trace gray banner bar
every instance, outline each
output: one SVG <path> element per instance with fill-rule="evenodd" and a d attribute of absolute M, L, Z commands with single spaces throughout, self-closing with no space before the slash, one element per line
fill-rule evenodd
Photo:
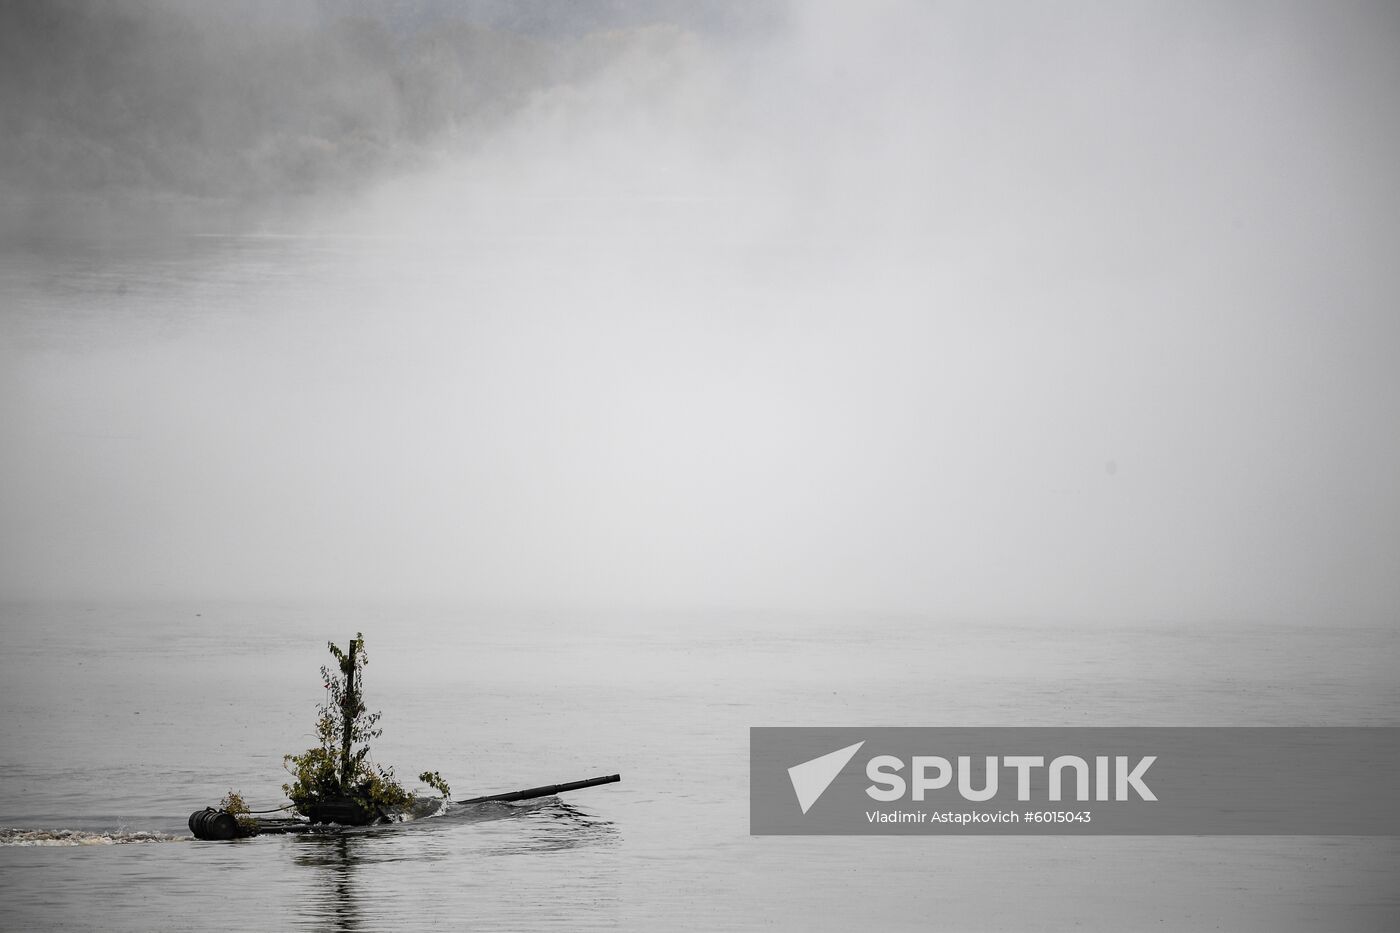
<path fill-rule="evenodd" d="M 1400 729 L 1363 727 L 1209 728 L 751 728 L 750 785 L 752 835 L 1068 834 L 1073 835 L 1400 835 L 1400 809 L 1395 790 L 1400 768 Z"/>

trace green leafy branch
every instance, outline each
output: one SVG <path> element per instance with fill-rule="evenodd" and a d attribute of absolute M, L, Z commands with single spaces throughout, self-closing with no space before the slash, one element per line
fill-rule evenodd
<path fill-rule="evenodd" d="M 387 816 L 385 812 L 406 807 L 414 798 L 396 780 L 393 770 L 370 761 L 370 742 L 383 734 L 378 725 L 382 713 L 367 711 L 361 690 L 363 668 L 367 663 L 363 637 L 359 632 L 344 651 L 332 642 L 327 647 L 336 661 L 336 670 L 324 665 L 320 670 L 327 690 L 326 699 L 319 705 L 315 733 L 319 744 L 302 753 L 284 755 L 284 766 L 295 779 L 282 788 L 301 814 L 313 817 L 322 805 L 332 801 L 353 801 L 366 821 Z M 449 786 L 437 771 L 423 772 L 419 779 L 448 797 Z"/>

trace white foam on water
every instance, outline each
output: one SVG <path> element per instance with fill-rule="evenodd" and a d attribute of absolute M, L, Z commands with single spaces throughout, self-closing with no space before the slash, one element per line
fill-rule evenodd
<path fill-rule="evenodd" d="M 123 831 L 99 832 L 66 829 L 44 830 L 9 828 L 0 828 L 0 846 L 84 846 L 174 842 L 184 840 L 188 837 L 145 831 Z"/>

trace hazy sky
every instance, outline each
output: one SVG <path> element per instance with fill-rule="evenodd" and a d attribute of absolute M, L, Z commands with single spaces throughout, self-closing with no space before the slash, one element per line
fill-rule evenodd
<path fill-rule="evenodd" d="M 479 121 L 450 102 L 424 115 L 400 94 L 355 130 L 298 129 L 301 111 L 279 111 L 276 136 L 239 103 L 237 137 L 167 131 L 161 113 L 201 113 L 209 86 L 176 81 L 167 109 L 132 109 L 136 122 L 81 138 L 84 185 L 43 195 L 102 236 L 9 246 L 0 267 L 0 595 L 17 598 L 443 599 L 497 606 L 743 608 L 1044 620 L 1243 619 L 1394 624 L 1400 604 L 1400 18 L 1389 4 L 947 4 L 803 3 L 744 18 L 725 6 L 666 25 L 666 4 L 590 23 L 577 11 L 542 47 L 491 41 L 503 104 Z M 130 204 L 239 194 L 212 171 L 263 185 L 250 212 L 181 230 L 274 236 L 150 238 Z M 33 209 L 31 154 L 71 130 L 30 122 L 37 136 L 5 164 L 0 194 Z M 256 135 L 265 154 L 308 153 L 314 199 L 291 210 L 274 195 L 292 170 L 237 147 Z M 252 71 L 268 100 L 308 93 L 316 61 L 297 77 Z M 147 42 L 141 88 L 159 86 L 161 42 Z M 112 153 L 128 161 L 119 185 L 89 171 Z M 144 164 L 174 139 L 190 148 L 156 173 Z M 133 4 L 142 16 L 192 16 L 196 6 Z"/>

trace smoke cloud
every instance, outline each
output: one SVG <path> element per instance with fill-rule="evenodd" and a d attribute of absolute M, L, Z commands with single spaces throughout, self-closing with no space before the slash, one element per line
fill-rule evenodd
<path fill-rule="evenodd" d="M 8 7 L 3 192 L 21 211 L 4 258 L 0 591 L 15 597 L 438 599 L 493 605 L 589 608 L 754 608 L 1057 620 L 1244 619 L 1392 623 L 1400 595 L 1400 377 L 1395 256 L 1400 226 L 1397 18 L 1386 6 L 1119 5 L 797 4 L 787 7 L 436 4 L 243 6 L 234 14 L 171 3 Z"/>

